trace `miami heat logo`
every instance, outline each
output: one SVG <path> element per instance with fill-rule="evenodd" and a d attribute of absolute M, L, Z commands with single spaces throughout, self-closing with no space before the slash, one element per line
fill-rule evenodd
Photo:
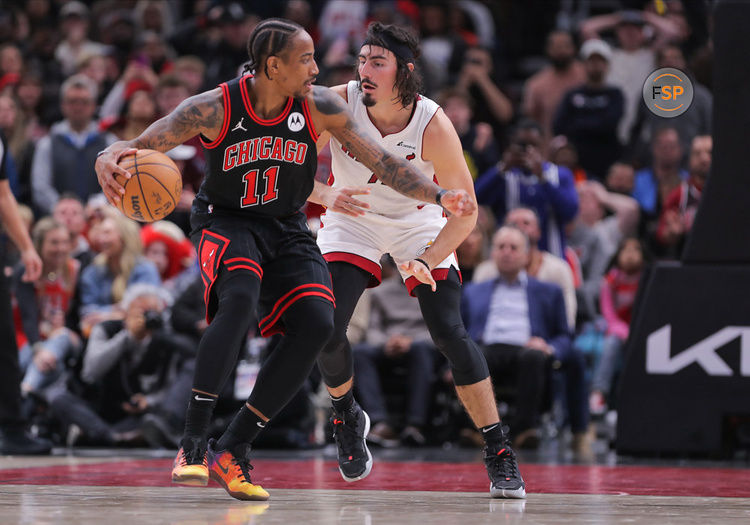
<path fill-rule="evenodd" d="M 294 112 L 289 115 L 287 120 L 287 124 L 289 129 L 293 132 L 297 132 L 304 128 L 305 124 L 305 120 L 303 116 L 298 112 Z"/>
<path fill-rule="evenodd" d="M 414 159 L 416 157 L 415 153 L 409 153 L 405 158 L 410 161 Z"/>

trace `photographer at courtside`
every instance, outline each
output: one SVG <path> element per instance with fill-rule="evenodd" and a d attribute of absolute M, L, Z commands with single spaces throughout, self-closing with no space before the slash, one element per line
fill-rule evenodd
<path fill-rule="evenodd" d="M 178 428 L 183 421 L 185 404 L 190 394 L 194 350 L 190 340 L 169 330 L 167 320 L 170 297 L 163 289 L 147 284 L 137 284 L 128 289 L 121 303 L 125 320 L 108 320 L 94 326 L 83 358 L 81 375 L 84 385 L 79 389 L 73 388 L 53 396 L 50 403 L 54 415 L 68 430 L 68 445 L 73 445 L 81 439 L 90 444 L 122 444 L 142 441 L 143 436 L 141 431 L 144 420 L 157 417 Z"/>

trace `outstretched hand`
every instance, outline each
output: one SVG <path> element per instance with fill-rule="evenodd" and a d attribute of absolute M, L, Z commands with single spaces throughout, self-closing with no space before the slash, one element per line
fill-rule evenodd
<path fill-rule="evenodd" d="M 97 158 L 95 165 L 95 169 L 99 183 L 109 203 L 116 207 L 121 202 L 122 196 L 125 192 L 123 187 L 115 178 L 115 174 L 123 175 L 126 179 L 131 179 L 131 174 L 126 170 L 118 165 L 120 159 L 124 156 L 136 153 L 138 150 L 134 148 L 119 148 L 115 147 L 108 150 Z"/>
<path fill-rule="evenodd" d="M 430 271 L 425 264 L 416 260 L 411 260 L 404 263 L 399 266 L 401 270 L 409 274 L 417 279 L 422 283 L 429 285 L 434 293 L 436 290 L 436 283 Z"/>
<path fill-rule="evenodd" d="M 325 195 L 324 204 L 328 209 L 351 216 L 356 217 L 361 216 L 365 214 L 365 210 L 370 208 L 369 204 L 353 197 L 355 195 L 366 195 L 370 193 L 370 189 L 366 187 L 343 187 L 343 188 L 332 190 Z"/>
<path fill-rule="evenodd" d="M 441 206 L 452 215 L 461 216 L 467 216 L 473 214 L 477 208 L 477 204 L 474 198 L 471 197 L 467 191 L 460 189 L 450 190 L 443 194 L 440 200 Z"/>

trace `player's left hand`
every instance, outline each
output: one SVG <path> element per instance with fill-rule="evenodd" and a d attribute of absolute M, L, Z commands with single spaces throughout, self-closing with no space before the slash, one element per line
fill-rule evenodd
<path fill-rule="evenodd" d="M 425 264 L 415 260 L 410 260 L 400 265 L 400 269 L 414 277 L 422 283 L 429 285 L 434 293 L 436 290 L 436 283 L 430 271 Z"/>
<path fill-rule="evenodd" d="M 366 195 L 370 193 L 370 189 L 366 187 L 344 187 L 339 189 L 330 191 L 326 196 L 325 201 L 325 205 L 328 209 L 351 216 L 356 217 L 361 216 L 365 214 L 365 210 L 370 208 L 369 204 L 355 198 L 354 195 Z"/>
<path fill-rule="evenodd" d="M 443 194 L 440 200 L 440 203 L 443 208 L 450 213 L 457 216 L 467 216 L 473 214 L 477 208 L 477 204 L 474 198 L 471 197 L 467 191 L 460 189 L 453 190 L 450 190 Z"/>

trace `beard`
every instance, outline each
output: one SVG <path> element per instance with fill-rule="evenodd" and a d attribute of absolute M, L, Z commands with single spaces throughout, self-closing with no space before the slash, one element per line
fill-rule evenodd
<path fill-rule="evenodd" d="M 568 68 L 573 61 L 573 57 L 567 56 L 569 57 L 558 57 L 550 58 L 550 61 L 554 69 L 558 71 L 562 71 Z"/>
<path fill-rule="evenodd" d="M 363 93 L 362 102 L 366 107 L 370 107 L 375 106 L 376 102 L 370 93 Z"/>

